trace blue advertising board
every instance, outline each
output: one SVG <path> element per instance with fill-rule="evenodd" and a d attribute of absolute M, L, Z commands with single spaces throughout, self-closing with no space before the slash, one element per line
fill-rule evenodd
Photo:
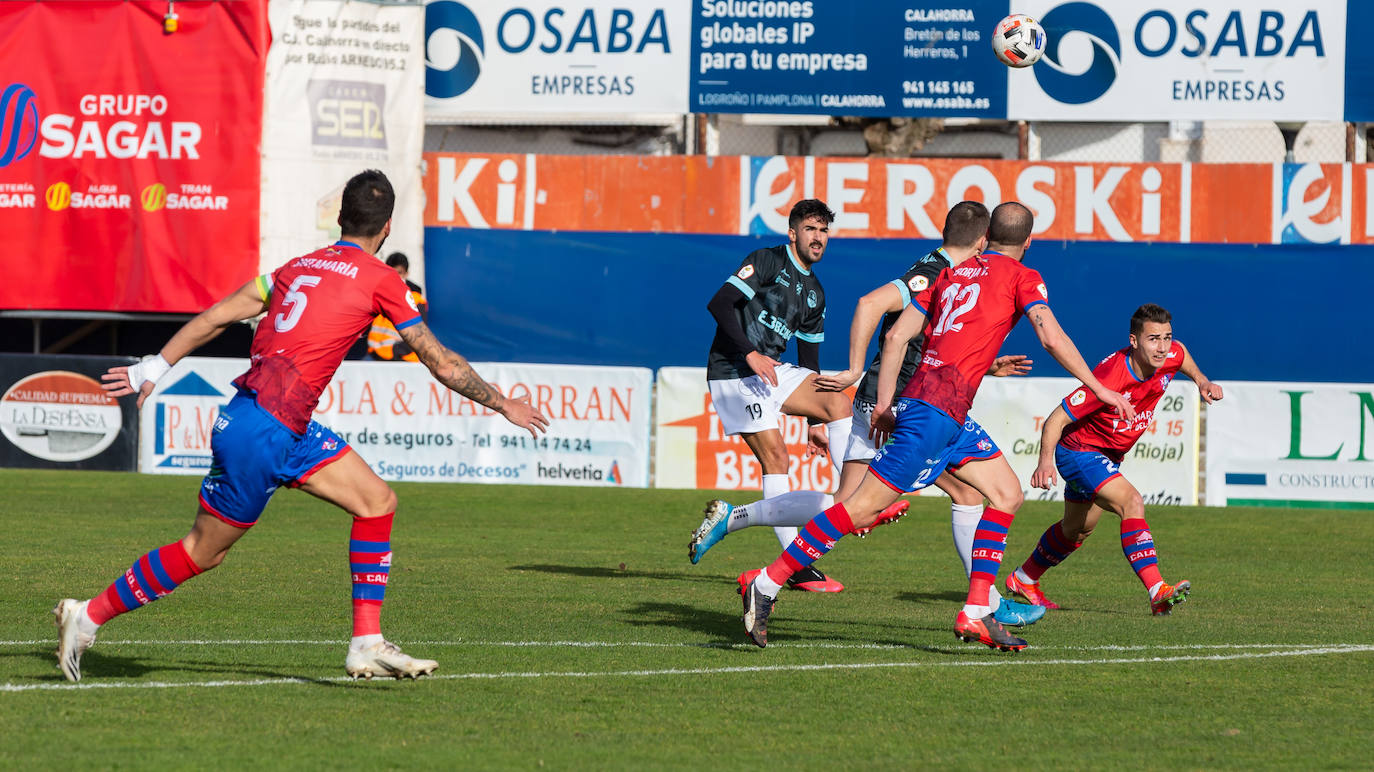
<path fill-rule="evenodd" d="M 425 244 L 431 326 L 441 340 L 473 360 L 641 366 L 704 366 L 714 326 L 705 304 L 751 250 L 782 243 L 784 237 L 651 233 L 609 233 L 427 228 Z M 1129 316 L 1142 302 L 1156 302 L 1173 312 L 1175 334 L 1187 344 L 1212 379 L 1374 382 L 1374 359 L 1350 353 L 1351 333 L 1369 327 L 1357 288 L 1374 286 L 1374 246 L 1166 244 L 1035 240 L 1026 263 L 1043 274 L 1057 318 L 1090 363 L 1126 344 Z M 852 313 L 858 297 L 896 276 L 939 242 L 910 239 L 834 238 L 817 270 L 828 300 L 820 364 L 833 370 L 845 367 Z M 1339 287 L 1322 304 L 1322 333 L 1292 319 L 1312 312 L 1311 304 L 1278 291 L 1296 311 L 1274 313 L 1276 287 L 1292 285 L 1299 272 L 1320 264 L 1322 276 L 1341 276 Z M 1007 340 L 1002 352 L 1032 354 L 1036 376 L 1066 375 L 1041 348 L 1028 324 L 1019 324 Z"/>
<path fill-rule="evenodd" d="M 903 0 L 866 0 L 862 3 L 808 0 L 699 0 L 693 8 L 692 26 L 690 111 L 708 113 L 778 113 L 859 116 L 916 116 L 1006 118 L 1008 71 L 994 56 L 990 43 L 991 31 L 1008 10 L 1008 0 L 971 0 L 936 8 Z"/>

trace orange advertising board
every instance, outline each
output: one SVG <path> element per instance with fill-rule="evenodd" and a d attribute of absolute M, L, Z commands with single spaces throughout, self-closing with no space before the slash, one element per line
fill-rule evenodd
<path fill-rule="evenodd" d="M 831 232 L 849 237 L 938 239 L 945 211 L 958 200 L 973 199 L 992 204 L 1019 199 L 1036 214 L 1036 237 L 1057 240 L 1246 243 L 1374 243 L 1374 223 L 1367 189 L 1374 183 L 1374 166 L 1361 164 L 1123 164 L 958 160 L 727 156 L 564 156 L 426 153 L 426 227 L 773 235 L 785 233 L 788 208 L 799 198 L 821 197 L 837 213 Z"/>

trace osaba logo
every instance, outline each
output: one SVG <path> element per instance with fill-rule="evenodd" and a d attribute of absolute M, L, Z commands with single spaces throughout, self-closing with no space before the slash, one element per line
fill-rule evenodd
<path fill-rule="evenodd" d="M 152 212 L 160 210 L 165 206 L 167 198 L 167 191 L 165 186 L 161 183 L 154 183 L 145 187 L 142 191 L 140 197 L 141 206 L 145 211 Z"/>
<path fill-rule="evenodd" d="M 15 83 L 8 86 L 0 96 L 0 169 L 27 156 L 32 150 L 37 141 L 39 124 L 35 92 L 27 85 Z"/>
<path fill-rule="evenodd" d="M 71 186 L 65 182 L 57 182 L 48 187 L 45 195 L 46 203 L 49 209 L 53 211 L 60 211 L 69 207 L 72 199 L 72 193 Z"/>
<path fill-rule="evenodd" d="M 1116 25 L 1107 13 L 1095 5 L 1084 2 L 1070 2 L 1056 7 L 1045 14 L 1041 21 L 1047 37 L 1043 66 L 1032 68 L 1039 84 L 1046 94 L 1060 102 L 1068 104 L 1083 104 L 1098 99 L 1108 91 L 1115 80 L 1121 59 L 1121 45 Z M 1064 68 L 1061 56 L 1060 44 L 1064 37 L 1075 33 L 1087 35 L 1093 50 L 1092 62 L 1086 71 L 1071 74 Z"/>
<path fill-rule="evenodd" d="M 426 5 L 425 53 L 426 59 L 425 91 L 427 96 L 438 98 L 456 97 L 468 91 L 478 79 L 485 51 L 483 35 L 476 17 L 464 4 L 450 0 L 442 0 Z"/>

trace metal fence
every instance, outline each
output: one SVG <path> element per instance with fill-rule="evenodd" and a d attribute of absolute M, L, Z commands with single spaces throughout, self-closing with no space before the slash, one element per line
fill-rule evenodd
<path fill-rule="evenodd" d="M 426 130 L 426 151 L 501 153 L 667 155 L 678 154 L 933 157 L 1124 163 L 1131 162 L 1272 163 L 1284 161 L 1333 163 L 1370 161 L 1374 124 L 1319 122 L 1280 125 L 1273 122 L 1224 121 L 1137 123 L 1066 123 L 921 119 L 862 119 L 829 117 L 719 114 L 678 116 L 621 124 L 568 122 L 489 125 L 429 125 Z"/>

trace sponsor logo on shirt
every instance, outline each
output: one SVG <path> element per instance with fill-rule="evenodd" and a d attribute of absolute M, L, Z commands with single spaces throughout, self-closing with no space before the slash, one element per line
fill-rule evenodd
<path fill-rule="evenodd" d="M 925 289 L 929 284 L 928 278 L 922 275 L 913 277 L 908 281 L 908 287 L 912 293 L 918 293 Z"/>
<path fill-rule="evenodd" d="M 1084 390 L 1081 389 L 1074 392 L 1069 399 L 1069 403 L 1074 406 L 1080 406 L 1086 401 L 1086 394 Z"/>
<path fill-rule="evenodd" d="M 737 275 L 741 280 L 746 280 L 754 274 L 755 270 L 752 264 L 748 264 L 739 269 Z"/>
<path fill-rule="evenodd" d="M 409 305 L 414 311 L 418 312 L 418 305 L 416 301 L 413 293 L 407 291 L 406 296 L 406 300 Z"/>
<path fill-rule="evenodd" d="M 1037 288 L 1042 297 L 1046 299 L 1048 298 L 1047 288 L 1044 283 L 1037 284 Z"/>

